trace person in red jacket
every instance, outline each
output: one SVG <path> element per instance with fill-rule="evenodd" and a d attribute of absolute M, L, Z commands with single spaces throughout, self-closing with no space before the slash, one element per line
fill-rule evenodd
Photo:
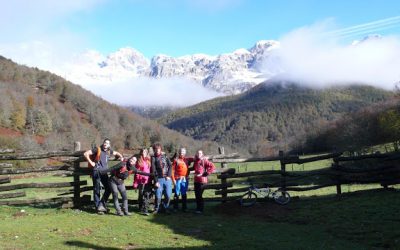
<path fill-rule="evenodd" d="M 186 148 L 180 148 L 178 152 L 178 156 L 173 160 L 172 167 L 172 180 L 175 186 L 174 203 L 174 210 L 178 210 L 179 196 L 182 196 L 182 211 L 186 212 L 187 206 L 187 191 L 189 183 L 188 177 L 189 173 L 188 168 L 193 161 L 194 161 L 194 157 L 186 157 Z"/>
<path fill-rule="evenodd" d="M 204 155 L 202 150 L 198 150 L 195 156 L 193 169 L 194 167 L 194 183 L 196 203 L 197 207 L 195 212 L 199 214 L 203 213 L 204 207 L 204 200 L 202 196 L 203 195 L 204 187 L 207 184 L 208 180 L 208 175 L 214 172 L 215 171 L 215 167 L 213 163 L 208 160 Z"/>

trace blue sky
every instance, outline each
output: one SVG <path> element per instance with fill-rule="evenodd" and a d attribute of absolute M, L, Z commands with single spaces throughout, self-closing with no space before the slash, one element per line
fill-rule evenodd
<path fill-rule="evenodd" d="M 297 28 L 311 25 L 331 18 L 339 30 L 353 26 L 398 16 L 400 15 L 400 1 L 390 0 L 370 0 L 356 1 L 340 0 L 332 1 L 310 0 L 282 0 L 278 1 L 260 0 L 107 0 L 91 0 L 83 1 L 77 0 L 63 1 L 41 0 L 34 1 L 22 0 L 7 1 L 1 0 L 3 8 L 0 27 L 2 34 L 0 41 L 2 47 L 18 43 L 29 43 L 33 41 L 41 41 L 45 43 L 55 43 L 52 47 L 61 47 L 57 43 L 64 43 L 66 50 L 94 49 L 104 54 L 110 53 L 127 46 L 135 48 L 149 58 L 157 54 L 165 54 L 173 56 L 179 56 L 196 53 L 202 53 L 214 55 L 229 52 L 239 48 L 250 48 L 259 40 L 279 39 L 287 33 Z M 398 22 L 391 25 L 383 26 L 374 33 L 387 34 L 400 34 L 400 26 Z M 366 30 L 365 34 L 358 34 L 353 37 L 346 37 L 347 41 L 357 39 L 369 33 Z"/>
<path fill-rule="evenodd" d="M 281 45 L 278 56 L 285 67 L 285 72 L 296 80 L 307 82 L 317 87 L 324 87 L 328 84 L 340 82 L 361 82 L 392 90 L 400 78 L 400 0 L 394 0 L 212 0 L 70 0 L 66 1 L 46 0 L 0 0 L 0 54 L 18 63 L 51 71 L 68 79 L 74 72 L 69 71 L 71 67 L 81 73 L 89 69 L 76 62 L 85 57 L 86 53 L 98 55 L 102 58 L 124 47 L 131 47 L 142 53 L 149 59 L 158 54 L 165 54 L 174 57 L 199 53 L 214 55 L 231 52 L 240 48 L 250 48 L 259 40 L 278 40 Z M 156 100 L 164 100 L 167 105 L 177 90 L 181 90 L 180 97 L 185 103 L 193 103 L 192 99 L 188 92 L 196 93 L 196 102 L 209 99 L 219 93 L 209 93 L 201 85 L 184 81 L 177 82 L 172 80 L 130 79 L 125 82 L 117 82 L 107 81 L 100 93 L 98 81 L 89 86 L 85 79 L 78 78 L 75 82 L 108 100 L 117 103 L 121 96 L 111 96 L 116 88 L 130 100 L 133 95 L 149 90 L 149 81 L 161 91 Z M 384 36 L 381 40 L 350 48 L 352 41 L 361 39 L 370 34 L 379 34 Z"/>
<path fill-rule="evenodd" d="M 174 56 L 196 53 L 217 54 L 224 52 L 230 52 L 238 48 L 250 48 L 257 40 L 270 39 L 277 40 L 286 33 L 299 27 L 309 25 L 330 18 L 334 18 L 339 28 L 351 26 L 398 15 L 400 11 L 400 1 L 322 1 L 318 0 L 298 1 L 223 1 L 219 4 L 212 1 L 206 1 L 202 4 L 190 4 L 176 3 L 171 5 L 159 4 L 154 1 L 141 1 L 109 6 L 107 4 L 101 7 L 101 16 L 95 15 L 94 22 L 91 26 L 95 26 L 96 22 L 101 23 L 100 27 L 108 28 L 94 32 L 100 50 L 107 51 L 112 51 L 120 47 L 129 45 L 138 49 L 148 57 L 158 53 L 163 53 Z M 381 33 L 394 32 L 400 32 L 399 26 L 393 30 L 381 30 Z M 116 12 L 110 15 L 110 8 Z"/>
<path fill-rule="evenodd" d="M 95 6 L 91 11 L 76 13 L 67 21 L 67 27 L 84 36 L 88 36 L 90 44 L 96 49 L 106 53 L 114 51 L 121 47 L 129 46 L 137 49 L 149 57 L 162 53 L 175 56 L 197 53 L 216 54 L 233 51 L 238 48 L 250 48 L 258 40 L 272 39 L 277 40 L 286 33 L 299 27 L 309 25 L 330 18 L 334 19 L 339 29 L 399 15 L 400 11 L 400 1 L 370 1 L 347 1 L 294 0 L 269 1 L 255 0 L 249 1 L 231 0 L 179 1 L 175 0 L 167 1 L 144 0 L 142 1 L 108 1 Z M 399 25 L 393 29 L 381 29 L 380 33 L 400 32 Z"/>

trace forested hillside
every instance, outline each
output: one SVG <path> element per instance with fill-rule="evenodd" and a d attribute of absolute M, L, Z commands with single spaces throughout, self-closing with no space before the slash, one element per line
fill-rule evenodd
<path fill-rule="evenodd" d="M 336 120 L 316 129 L 313 133 L 309 135 L 305 143 L 299 149 L 308 152 L 315 152 L 341 150 L 361 151 L 375 145 L 390 143 L 395 146 L 396 151 L 400 149 L 400 100 L 398 97 L 383 104 L 375 104 L 362 109 L 353 115 L 345 116 L 340 119 Z"/>
<path fill-rule="evenodd" d="M 104 137 L 112 139 L 114 147 L 121 149 L 148 146 L 157 141 L 164 143 L 167 152 L 181 145 L 185 145 L 191 150 L 202 147 L 209 152 L 216 152 L 217 148 L 216 143 L 208 142 L 199 142 L 168 129 L 156 123 L 115 105 L 109 103 L 87 91 L 81 87 L 65 80 L 59 76 L 34 68 L 18 65 L 4 57 L 0 57 L 0 141 L 1 147 L 10 147 L 22 150 L 50 150 L 71 149 L 74 141 L 80 141 L 83 148 L 87 148 L 94 144 L 99 144 Z"/>
<path fill-rule="evenodd" d="M 307 135 L 313 134 L 319 128 L 343 116 L 348 116 L 364 107 L 387 100 L 394 96 L 393 92 L 386 91 L 368 86 L 354 85 L 324 89 L 313 89 L 299 86 L 294 83 L 275 81 L 268 81 L 240 95 L 220 98 L 215 99 L 171 113 L 159 119 L 161 123 L 172 129 L 176 130 L 196 139 L 206 139 L 233 146 L 238 150 L 244 149 L 249 153 L 255 155 L 267 155 L 276 154 L 278 150 L 290 150 L 304 144 Z"/>

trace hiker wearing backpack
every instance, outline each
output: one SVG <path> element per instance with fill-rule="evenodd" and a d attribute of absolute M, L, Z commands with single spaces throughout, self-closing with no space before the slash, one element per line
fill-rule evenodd
<path fill-rule="evenodd" d="M 195 159 L 191 157 L 186 157 L 186 148 L 180 148 L 178 152 L 178 156 L 173 160 L 172 169 L 172 180 L 174 184 L 175 188 L 174 200 L 173 205 L 176 211 L 179 207 L 179 197 L 182 196 L 182 211 L 186 212 L 187 206 L 187 192 L 189 183 L 189 179 L 188 177 L 189 173 L 188 169 L 190 165 Z"/>
<path fill-rule="evenodd" d="M 151 159 L 151 171 L 154 175 L 155 186 L 156 188 L 155 203 L 154 213 L 164 212 L 169 213 L 169 205 L 172 192 L 172 179 L 171 181 L 172 173 L 172 169 L 171 162 L 168 157 L 162 154 L 162 149 L 161 144 L 157 143 L 153 144 L 154 155 Z M 161 203 L 163 193 L 165 198 L 162 204 Z"/>
<path fill-rule="evenodd" d="M 148 197 L 150 192 L 152 191 L 152 183 L 151 185 L 152 180 L 148 176 L 139 174 L 135 174 L 133 183 L 133 187 L 138 190 L 138 198 L 139 210 L 142 214 L 147 215 L 148 215 L 148 207 L 147 203 L 144 202 L 144 198 Z M 147 173 L 150 173 L 151 164 L 149 155 L 147 149 L 144 148 L 140 150 L 140 155 L 136 165 L 137 170 Z"/>
<path fill-rule="evenodd" d="M 215 171 L 215 167 L 213 163 L 208 160 L 204 155 L 202 150 L 198 150 L 195 156 L 193 169 L 194 167 L 194 183 L 196 203 L 197 207 L 196 208 L 196 213 L 198 214 L 202 214 L 204 210 L 204 200 L 202 196 L 203 195 L 204 187 L 207 184 L 208 180 L 208 175 L 214 172 Z"/>
<path fill-rule="evenodd" d="M 88 161 L 88 167 L 93 169 L 92 175 L 93 185 L 93 197 L 95 205 L 96 211 L 100 214 L 104 214 L 104 212 L 107 212 L 106 203 L 111 193 L 109 182 L 108 169 L 108 162 L 111 156 L 116 156 L 123 162 L 123 156 L 118 152 L 111 149 L 111 141 L 106 138 L 101 146 L 86 151 L 84 154 L 85 159 Z M 101 198 L 101 185 L 103 185 L 105 190 Z"/>

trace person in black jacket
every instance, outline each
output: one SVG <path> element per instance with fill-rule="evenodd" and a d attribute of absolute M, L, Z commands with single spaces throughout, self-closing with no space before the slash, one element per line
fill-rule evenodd
<path fill-rule="evenodd" d="M 172 166 L 171 162 L 168 157 L 162 154 L 162 148 L 160 143 L 156 143 L 153 145 L 154 155 L 151 159 L 151 173 L 154 174 L 155 188 L 156 186 L 155 195 L 155 204 L 154 213 L 164 212 L 169 213 L 169 210 L 168 210 L 172 193 Z M 165 198 L 162 204 L 161 203 L 163 193 Z"/>
<path fill-rule="evenodd" d="M 92 175 L 93 185 L 93 197 L 96 209 L 99 214 L 104 214 L 104 212 L 107 212 L 106 204 L 110 194 L 111 194 L 111 190 L 109 184 L 109 178 L 107 173 L 109 168 L 108 163 L 112 156 L 118 157 L 120 161 L 123 161 L 123 155 L 120 153 L 111 149 L 111 141 L 106 138 L 101 146 L 84 152 L 84 158 L 88 161 L 89 167 L 93 169 Z M 104 193 L 101 198 L 101 185 L 105 186 L 104 187 Z"/>
<path fill-rule="evenodd" d="M 126 188 L 124 184 L 124 180 L 127 179 L 130 174 L 134 173 L 138 173 L 142 175 L 150 176 L 150 174 L 138 170 L 135 166 L 137 159 L 136 157 L 132 156 L 125 162 L 121 162 L 110 168 L 111 175 L 109 179 L 110 189 L 111 187 L 113 197 L 114 205 L 116 210 L 116 214 L 120 216 L 127 215 L 127 216 L 131 215 L 128 210 L 128 202 Z M 123 206 L 123 212 L 121 209 L 118 199 L 118 193 L 120 193 L 122 198 Z"/>

